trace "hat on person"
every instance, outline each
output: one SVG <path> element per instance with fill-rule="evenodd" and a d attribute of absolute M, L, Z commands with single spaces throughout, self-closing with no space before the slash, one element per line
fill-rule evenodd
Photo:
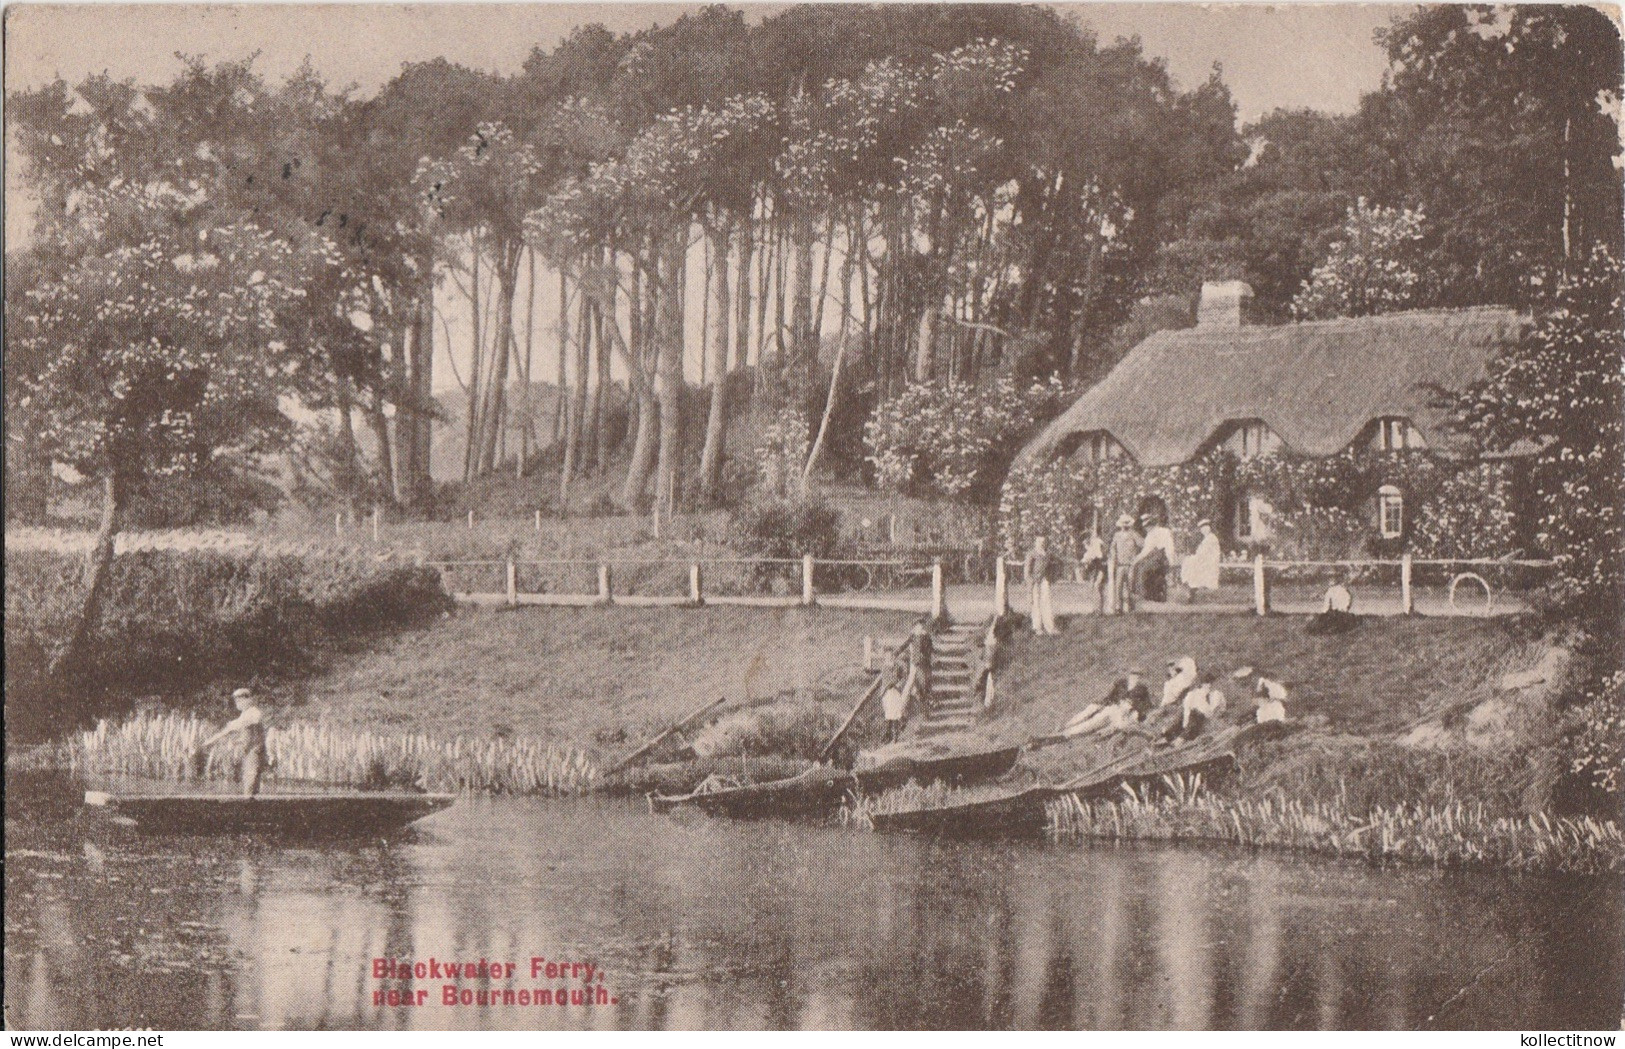
<path fill-rule="evenodd" d="M 1231 677 L 1237 680 L 1241 680 L 1250 676 L 1254 673 L 1254 669 L 1249 665 L 1245 665 L 1232 672 Z"/>
<path fill-rule="evenodd" d="M 1126 673 L 1130 675 L 1135 675 L 1144 676 L 1144 669 L 1137 665 L 1128 669 Z"/>
<path fill-rule="evenodd" d="M 252 698 L 254 694 L 252 688 L 242 687 L 233 691 L 232 696 L 233 699 L 241 699 Z"/>
<path fill-rule="evenodd" d="M 1123 514 L 1117 519 L 1117 528 L 1128 528 L 1133 526 L 1134 520 L 1132 516 L 1128 514 Z"/>
<path fill-rule="evenodd" d="M 1208 518 L 1203 518 L 1197 521 L 1197 527 L 1212 527 L 1212 521 Z"/>
<path fill-rule="evenodd" d="M 1154 514 L 1147 513 L 1141 515 L 1140 520 L 1141 524 L 1148 524 L 1155 520 Z"/>

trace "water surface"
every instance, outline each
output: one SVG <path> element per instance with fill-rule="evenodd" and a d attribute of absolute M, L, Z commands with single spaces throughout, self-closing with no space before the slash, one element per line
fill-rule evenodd
<path fill-rule="evenodd" d="M 1625 912 L 1619 879 L 1556 879 L 1398 869 L 1236 851 L 940 841 L 880 836 L 835 827 L 650 814 L 632 802 L 464 799 L 399 841 L 291 847 L 241 838 L 112 836 L 86 827 L 70 806 L 7 799 L 4 1010 L 10 1027 L 301 1028 L 1616 1028 L 1621 1017 Z M 593 963 L 615 1005 L 439 1005 L 446 979 L 416 981 L 431 1003 L 414 1009 L 375 1004 L 375 991 L 409 985 L 373 979 L 373 958 L 514 962 L 512 979 L 458 981 L 459 990 L 582 988 L 582 981 L 530 979 L 530 957 Z"/>

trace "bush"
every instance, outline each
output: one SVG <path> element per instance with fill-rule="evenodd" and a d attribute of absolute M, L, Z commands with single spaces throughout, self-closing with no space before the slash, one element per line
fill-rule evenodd
<path fill-rule="evenodd" d="M 735 516 L 733 523 L 734 542 L 743 552 L 769 558 L 798 558 L 806 554 L 821 558 L 833 557 L 840 548 L 840 517 L 837 510 L 820 499 L 810 498 L 773 498 L 747 504 Z"/>
<path fill-rule="evenodd" d="M 251 555 L 169 551 L 128 552 L 115 559 L 87 664 L 79 671 L 67 709 L 57 708 L 45 694 L 44 670 L 72 627 L 81 597 L 80 558 L 58 552 L 6 551 L 6 710 L 9 730 L 36 735 L 77 717 L 113 713 L 138 695 L 196 688 L 220 677 L 250 678 L 283 670 L 305 670 L 331 641 L 418 622 L 451 608 L 434 569 L 359 558 Z"/>
<path fill-rule="evenodd" d="M 1273 516 L 1272 524 L 1274 531 L 1269 547 L 1275 556 L 1290 560 L 1338 560 L 1358 558 L 1364 553 L 1365 539 L 1372 529 L 1364 518 L 1337 507 L 1305 506 Z"/>
<path fill-rule="evenodd" d="M 693 748 L 703 759 L 740 755 L 775 755 L 809 758 L 815 757 L 839 725 L 840 711 L 807 698 L 794 697 L 764 706 L 729 713 L 695 735 Z"/>
<path fill-rule="evenodd" d="M 1068 390 L 1055 376 L 1022 389 L 1006 377 L 985 388 L 957 382 L 915 384 L 878 405 L 864 429 L 864 439 L 877 487 L 898 493 L 980 498 L 994 493 L 1009 462 L 1036 424 L 1053 416 L 1068 399 Z"/>
<path fill-rule="evenodd" d="M 1616 808 L 1625 793 L 1625 717 L 1625 673 L 1615 673 L 1591 688 L 1577 713 L 1581 727 L 1575 743 L 1571 769 L 1588 787 L 1611 797 Z"/>

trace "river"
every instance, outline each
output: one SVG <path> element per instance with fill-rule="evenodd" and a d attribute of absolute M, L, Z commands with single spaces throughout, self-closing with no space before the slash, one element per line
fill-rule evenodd
<path fill-rule="evenodd" d="M 1177 848 L 974 843 L 878 836 L 840 827 L 649 814 L 640 803 L 606 800 L 464 799 L 397 841 L 296 847 L 228 837 L 146 838 L 98 831 L 74 814 L 59 786 L 54 802 L 7 792 L 4 1003 L 10 1028 L 1143 1028 L 1618 1028 L 1624 981 L 1625 908 L 1618 879 L 1561 879 L 1369 866 L 1269 854 Z M 376 978 L 374 958 L 439 966 L 412 983 Z M 449 980 L 445 964 L 484 961 L 515 970 L 496 979 Z M 424 1005 L 390 1006 L 387 991 L 424 992 Z M 582 1004 L 537 1004 L 543 997 L 574 990 Z M 576 964 L 549 978 L 547 962 Z M 474 994 L 497 989 L 495 1005 Z"/>

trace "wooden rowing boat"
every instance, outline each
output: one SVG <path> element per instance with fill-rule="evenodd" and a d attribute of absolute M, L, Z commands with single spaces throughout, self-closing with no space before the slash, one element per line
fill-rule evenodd
<path fill-rule="evenodd" d="M 1001 795 L 942 806 L 873 814 L 870 818 L 875 831 L 905 832 L 1023 834 L 1043 827 L 1045 803 L 1068 794 L 1088 799 L 1113 796 L 1123 788 L 1134 789 L 1173 774 L 1214 774 L 1235 765 L 1234 745 L 1251 734 L 1247 729 L 1229 729 L 1210 737 L 1166 749 L 1149 749 L 1115 758 L 1063 784 L 1031 787 Z"/>
<path fill-rule="evenodd" d="M 827 814 L 840 806 L 848 794 L 877 792 L 913 782 L 928 783 L 944 781 L 962 783 L 1002 776 L 1013 767 L 1021 752 L 1018 745 L 931 758 L 900 757 L 871 769 L 853 772 L 825 765 L 817 766 L 797 776 L 768 782 L 678 795 L 650 794 L 648 800 L 653 811 L 666 811 L 686 805 L 714 814 L 740 818 L 771 816 L 810 816 Z"/>
<path fill-rule="evenodd" d="M 455 795 L 369 792 L 322 794 L 277 794 L 253 796 L 195 793 L 120 795 L 91 790 L 84 795 L 87 810 L 113 823 L 145 832 L 211 834 L 253 833 L 308 837 L 374 835 L 392 833 L 455 802 Z"/>

